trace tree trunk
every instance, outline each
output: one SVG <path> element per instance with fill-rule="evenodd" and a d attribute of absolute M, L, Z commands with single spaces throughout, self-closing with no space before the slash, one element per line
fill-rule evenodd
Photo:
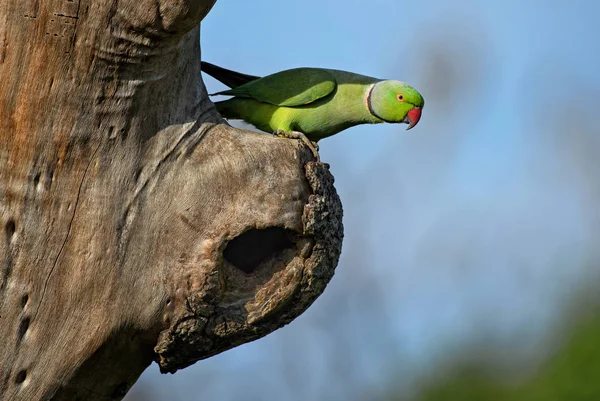
<path fill-rule="evenodd" d="M 342 239 L 341 206 L 327 165 L 314 162 L 311 154 L 300 142 L 234 129 L 222 121 L 208 97 L 200 75 L 199 21 L 208 13 L 215 0 L 0 0 L 0 309 L 0 400 L 120 400 L 147 366 L 155 360 L 163 372 L 171 372 L 276 330 L 303 312 L 325 288 L 339 259 Z"/>

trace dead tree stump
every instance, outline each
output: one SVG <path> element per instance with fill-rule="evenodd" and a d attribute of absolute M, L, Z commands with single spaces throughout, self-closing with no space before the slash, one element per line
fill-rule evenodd
<path fill-rule="evenodd" d="M 343 234 L 341 205 L 326 164 L 314 163 L 311 153 L 298 142 L 234 129 L 223 121 L 209 100 L 200 75 L 199 23 L 209 11 L 215 0 L 0 0 L 0 400 L 120 400 L 152 360 L 157 362 L 163 372 L 171 372 L 238 345 L 259 338 L 291 321 L 306 309 L 325 288 L 339 259 Z"/>

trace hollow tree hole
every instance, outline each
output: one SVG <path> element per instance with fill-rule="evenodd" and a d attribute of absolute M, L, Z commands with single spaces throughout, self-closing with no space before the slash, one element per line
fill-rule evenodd
<path fill-rule="evenodd" d="M 27 317 L 26 318 L 22 320 L 19 326 L 17 339 L 20 342 L 26 334 L 30 324 L 30 319 L 31 318 Z"/>
<path fill-rule="evenodd" d="M 18 372 L 15 378 L 15 382 L 18 384 L 20 384 L 24 382 L 27 376 L 27 372 L 24 370 L 22 370 Z"/>
<path fill-rule="evenodd" d="M 6 235 L 8 239 L 11 239 L 14 234 L 15 234 L 16 228 L 16 224 L 14 220 L 10 219 L 6 224 L 5 229 Z"/>
<path fill-rule="evenodd" d="M 289 231 L 279 227 L 270 227 L 265 229 L 253 229 L 246 232 L 230 241 L 226 247 L 223 254 L 225 259 L 233 265 L 246 273 L 251 273 L 266 259 L 285 249 L 293 247 L 295 243 L 290 240 Z"/>
<path fill-rule="evenodd" d="M 24 294 L 21 299 L 21 306 L 23 309 L 27 305 L 29 297 L 28 294 Z"/>

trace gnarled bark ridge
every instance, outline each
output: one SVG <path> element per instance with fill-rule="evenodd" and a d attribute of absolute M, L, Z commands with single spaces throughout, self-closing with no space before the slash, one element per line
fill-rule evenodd
<path fill-rule="evenodd" d="M 339 259 L 342 239 L 341 205 L 326 164 L 313 162 L 311 153 L 298 142 L 236 129 L 224 123 L 209 100 L 200 75 L 199 21 L 208 13 L 215 0 L 0 0 L 0 341 L 0 400 L 119 400 L 153 360 L 169 373 L 277 329 L 303 312 L 325 288 Z"/>

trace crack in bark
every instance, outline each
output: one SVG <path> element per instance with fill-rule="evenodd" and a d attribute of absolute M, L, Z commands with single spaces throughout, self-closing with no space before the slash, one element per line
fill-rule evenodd
<path fill-rule="evenodd" d="M 56 267 L 68 240 L 70 235 L 71 231 L 72 224 L 75 218 L 83 184 L 84 183 L 89 169 L 102 143 L 99 143 L 92 155 L 88 164 L 85 170 L 78 188 L 78 190 L 73 209 L 73 213 L 68 225 L 66 235 L 64 240 L 56 257 L 48 275 L 45 280 L 42 292 L 38 306 L 32 320 L 35 321 L 40 310 L 42 305 L 49 281 Z"/>
<path fill-rule="evenodd" d="M 77 35 L 77 27 L 79 19 L 81 0 L 78 0 L 76 15 L 74 16 L 65 16 L 67 17 L 75 19 L 72 38 L 69 51 L 68 53 L 71 53 L 75 46 L 76 39 Z"/>

